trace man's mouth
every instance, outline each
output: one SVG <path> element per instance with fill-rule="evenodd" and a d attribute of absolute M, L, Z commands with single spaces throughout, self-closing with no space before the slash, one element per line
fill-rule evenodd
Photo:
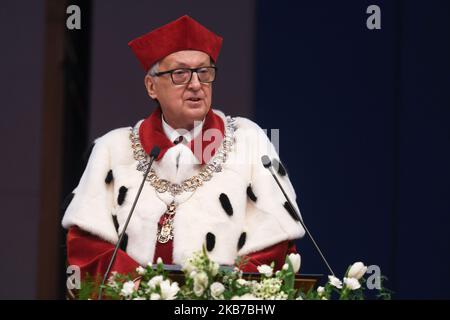
<path fill-rule="evenodd" d="M 196 102 L 201 100 L 201 98 L 193 97 L 191 97 L 186 100 Z"/>

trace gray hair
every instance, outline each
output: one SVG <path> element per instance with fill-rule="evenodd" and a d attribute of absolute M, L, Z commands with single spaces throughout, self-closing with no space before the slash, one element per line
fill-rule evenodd
<path fill-rule="evenodd" d="M 147 74 L 149 76 L 153 77 L 158 73 L 159 67 L 159 61 L 154 64 L 153 65 L 149 70 Z"/>

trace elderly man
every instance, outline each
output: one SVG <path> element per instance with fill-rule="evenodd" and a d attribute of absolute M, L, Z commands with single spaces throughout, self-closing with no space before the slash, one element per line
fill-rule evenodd
<path fill-rule="evenodd" d="M 124 273 L 132 271 L 138 266 L 153 262 L 159 257 L 167 264 L 180 264 L 195 251 L 205 246 L 210 257 L 218 263 L 232 265 L 240 255 L 248 258 L 244 271 L 255 271 L 258 265 L 275 261 L 277 269 L 283 265 L 286 254 L 296 251 L 293 240 L 304 235 L 303 229 L 272 178 L 260 161 L 262 155 L 267 154 L 278 164 L 278 156 L 263 131 L 249 119 L 227 117 L 220 111 L 211 109 L 212 99 L 212 85 L 217 73 L 216 62 L 223 40 L 187 15 L 131 41 L 129 45 L 147 73 L 144 81 L 149 96 L 159 105 L 149 116 L 132 127 L 116 129 L 97 139 L 84 173 L 66 210 L 62 223 L 68 231 L 67 240 L 68 264 L 80 266 L 83 275 L 104 273 L 129 213 L 148 162 L 148 153 L 157 145 L 161 151 L 151 170 L 127 229 L 125 240 L 111 270 Z M 281 164 L 278 170 L 279 178 L 291 199 L 295 199 L 295 192 Z"/>

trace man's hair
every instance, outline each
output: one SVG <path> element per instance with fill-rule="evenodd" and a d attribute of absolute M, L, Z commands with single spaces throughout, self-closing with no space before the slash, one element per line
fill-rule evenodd
<path fill-rule="evenodd" d="M 155 63 L 149 70 L 147 74 L 148 75 L 152 77 L 154 77 L 158 71 L 159 69 L 159 61 Z"/>

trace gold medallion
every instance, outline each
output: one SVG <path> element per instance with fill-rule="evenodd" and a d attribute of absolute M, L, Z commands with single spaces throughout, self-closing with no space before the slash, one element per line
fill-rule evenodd
<path fill-rule="evenodd" d="M 160 226 L 158 232 L 157 237 L 157 241 L 160 243 L 166 243 L 171 240 L 173 239 L 173 222 L 174 216 L 176 209 L 175 203 L 173 202 L 167 206 L 167 210 L 164 214 L 164 218 L 162 226 Z"/>

